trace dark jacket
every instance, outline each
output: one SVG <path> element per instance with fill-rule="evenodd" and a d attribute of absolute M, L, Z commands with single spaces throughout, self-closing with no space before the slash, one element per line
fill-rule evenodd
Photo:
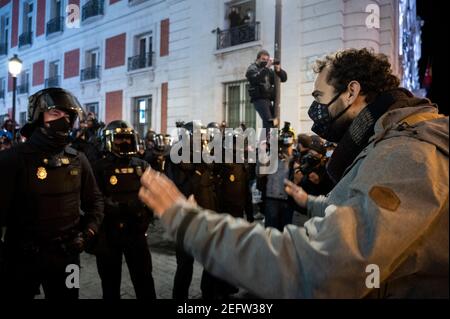
<path fill-rule="evenodd" d="M 136 157 L 128 158 L 120 158 L 109 153 L 106 157 L 94 163 L 93 168 L 99 187 L 104 197 L 105 207 L 105 225 L 114 227 L 119 224 L 124 223 L 141 231 L 146 231 L 151 220 L 152 212 L 142 203 L 138 197 L 138 193 L 141 185 L 140 178 L 149 164 L 143 160 Z"/>
<path fill-rule="evenodd" d="M 248 67 L 246 74 L 246 78 L 250 83 L 249 89 L 249 93 L 252 102 L 259 99 L 268 99 L 274 102 L 277 92 L 275 92 L 275 74 L 280 78 L 281 82 L 287 82 L 287 73 L 281 69 L 280 72 L 276 72 L 272 69 L 261 67 L 255 62 Z"/>
<path fill-rule="evenodd" d="M 45 240 L 67 235 L 68 232 L 74 230 L 85 231 L 89 228 L 96 232 L 103 219 L 103 200 L 97 185 L 90 165 L 85 155 L 67 146 L 57 154 L 48 154 L 32 143 L 27 142 L 0 153 L 0 163 L 2 177 L 0 187 L 0 226 L 7 228 L 7 238 L 14 238 L 26 241 Z M 53 163 L 55 158 L 60 160 L 59 165 Z"/>

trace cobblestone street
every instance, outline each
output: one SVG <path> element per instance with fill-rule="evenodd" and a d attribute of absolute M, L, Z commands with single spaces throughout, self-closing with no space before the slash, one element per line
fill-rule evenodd
<path fill-rule="evenodd" d="M 152 255 L 153 273 L 157 298 L 162 299 L 172 299 L 172 294 L 173 280 L 176 269 L 175 247 L 173 242 L 167 238 L 162 227 L 156 218 L 154 225 L 150 225 L 148 232 L 148 239 L 150 250 Z M 95 256 L 89 254 L 83 253 L 81 257 L 80 294 L 80 299 L 97 299 L 102 298 L 101 284 L 96 265 Z M 135 299 L 135 294 L 128 270 L 124 259 L 123 263 L 121 293 L 123 299 Z M 196 262 L 194 264 L 194 272 L 192 282 L 190 289 L 190 299 L 196 299 L 201 298 L 200 283 L 202 271 L 203 267 Z"/>
<path fill-rule="evenodd" d="M 155 283 L 156 294 L 158 299 L 172 299 L 172 295 L 173 281 L 176 270 L 175 243 L 169 239 L 158 219 L 155 219 L 148 229 L 148 242 L 152 257 L 153 269 L 153 276 Z M 97 270 L 95 256 L 83 252 L 81 256 L 80 291 L 79 295 L 80 299 L 102 299 L 101 283 Z M 121 294 L 122 299 L 135 299 L 135 295 L 133 287 L 125 260 L 123 259 L 122 275 Z M 203 267 L 199 263 L 195 261 L 192 282 L 190 287 L 189 296 L 190 299 L 201 299 L 201 294 L 200 285 Z M 237 293 L 231 297 L 237 299 L 250 298 L 255 298 L 242 289 Z M 295 212 L 293 220 L 293 224 L 303 224 L 306 218 Z M 43 299 L 44 295 L 41 288 L 41 294 L 35 297 L 37 299 Z M 263 223 L 262 215 L 258 215 L 261 217 L 256 221 Z"/>

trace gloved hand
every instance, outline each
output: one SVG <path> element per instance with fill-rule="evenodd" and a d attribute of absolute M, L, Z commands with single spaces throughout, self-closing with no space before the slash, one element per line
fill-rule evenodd
<path fill-rule="evenodd" d="M 95 233 L 92 229 L 88 228 L 85 232 L 79 232 L 75 237 L 72 242 L 72 247 L 76 252 L 81 253 L 86 247 L 89 242 L 95 235 Z"/>

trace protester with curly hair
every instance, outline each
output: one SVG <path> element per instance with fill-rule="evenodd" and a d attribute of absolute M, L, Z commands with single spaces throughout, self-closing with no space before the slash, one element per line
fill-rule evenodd
<path fill-rule="evenodd" d="M 448 298 L 449 240 L 448 224 L 449 212 L 449 118 L 439 115 L 436 106 L 426 99 L 416 98 L 407 90 L 398 88 L 399 82 L 393 73 L 385 56 L 375 54 L 365 49 L 360 50 L 350 49 L 328 56 L 316 64 L 317 77 L 314 86 L 314 100 L 308 113 L 314 122 L 313 130 L 322 137 L 338 143 L 328 169 L 337 184 L 327 196 L 312 196 L 291 182 L 286 182 L 286 192 L 293 197 L 300 206 L 305 207 L 310 218 L 303 227 L 287 225 L 282 232 L 228 216 L 214 214 L 185 199 L 170 181 L 150 170 L 143 175 L 140 198 L 155 211 L 171 236 L 212 274 L 262 297 L 283 298 Z"/>

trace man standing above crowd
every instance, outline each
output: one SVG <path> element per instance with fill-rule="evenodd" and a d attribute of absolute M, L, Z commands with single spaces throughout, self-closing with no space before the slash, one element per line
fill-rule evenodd
<path fill-rule="evenodd" d="M 282 83 L 287 81 L 287 73 L 282 69 L 279 61 L 270 58 L 270 54 L 265 49 L 258 52 L 256 61 L 249 66 L 246 73 L 246 77 L 250 83 L 249 90 L 249 94 L 257 112 L 262 120 L 263 128 L 268 129 L 275 127 L 278 122 L 277 115 L 275 114 L 274 103 L 276 96 L 280 92 L 276 92 L 275 81 L 275 76 L 279 77 Z M 266 137 L 268 137 L 269 132 L 268 131 Z"/>

